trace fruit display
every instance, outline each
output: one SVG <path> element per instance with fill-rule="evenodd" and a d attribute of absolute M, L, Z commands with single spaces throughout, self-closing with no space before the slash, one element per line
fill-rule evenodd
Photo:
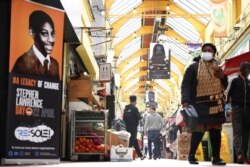
<path fill-rule="evenodd" d="M 98 142 L 96 142 L 96 138 L 84 137 L 76 137 L 75 141 L 74 150 L 75 153 L 104 153 L 105 151 L 105 146 L 104 144 L 100 144 L 98 140 Z"/>

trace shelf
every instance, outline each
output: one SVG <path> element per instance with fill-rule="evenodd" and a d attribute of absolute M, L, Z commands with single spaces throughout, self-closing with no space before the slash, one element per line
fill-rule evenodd
<path fill-rule="evenodd" d="M 83 156 L 84 155 L 104 155 L 107 153 L 106 142 L 106 133 L 105 133 L 107 129 L 107 112 L 105 111 L 98 112 L 90 111 L 73 111 L 72 115 L 71 126 L 71 142 L 70 150 L 71 160 L 77 160 L 79 155 Z"/>

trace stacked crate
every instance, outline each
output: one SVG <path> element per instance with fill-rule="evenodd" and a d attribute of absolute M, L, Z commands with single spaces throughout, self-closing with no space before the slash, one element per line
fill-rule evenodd
<path fill-rule="evenodd" d="M 179 135 L 177 140 L 178 144 L 178 155 L 177 159 L 180 160 L 187 160 L 188 158 L 188 156 L 190 148 L 191 134 L 186 132 L 184 132 Z"/>

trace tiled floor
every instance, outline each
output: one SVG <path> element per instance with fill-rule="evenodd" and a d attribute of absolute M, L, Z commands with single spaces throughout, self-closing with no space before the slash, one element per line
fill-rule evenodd
<path fill-rule="evenodd" d="M 200 164 L 198 165 L 188 165 L 190 164 L 186 161 L 174 160 L 165 159 L 155 160 L 150 160 L 146 159 L 142 161 L 138 159 L 130 162 L 63 162 L 63 160 L 60 164 L 46 165 L 28 165 L 30 166 L 25 165 L 19 166 L 22 167 L 67 167 L 186 167 L 190 166 L 203 167 L 207 167 L 211 166 L 212 167 L 211 162 L 200 162 Z M 246 165 L 232 164 L 227 164 L 226 167 L 246 167 Z M 7 166 L 10 167 L 12 166 Z"/>

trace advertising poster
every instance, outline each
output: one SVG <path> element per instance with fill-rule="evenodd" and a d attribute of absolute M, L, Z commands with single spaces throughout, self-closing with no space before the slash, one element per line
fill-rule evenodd
<path fill-rule="evenodd" d="M 62 56 L 64 17 L 64 12 L 24 0 L 12 0 L 11 15 L 10 57 L 9 66 L 9 78 L 8 99 L 7 122 L 6 147 L 6 159 L 16 160 L 17 159 L 59 159 L 60 127 L 61 99 L 62 60 Z"/>
<path fill-rule="evenodd" d="M 150 43 L 149 63 L 149 79 L 170 79 L 170 60 L 169 49 L 166 44 L 154 43 Z"/>
<path fill-rule="evenodd" d="M 146 91 L 146 107 L 151 107 L 152 106 L 156 108 L 157 108 L 157 94 L 155 92 L 151 91 Z"/>

